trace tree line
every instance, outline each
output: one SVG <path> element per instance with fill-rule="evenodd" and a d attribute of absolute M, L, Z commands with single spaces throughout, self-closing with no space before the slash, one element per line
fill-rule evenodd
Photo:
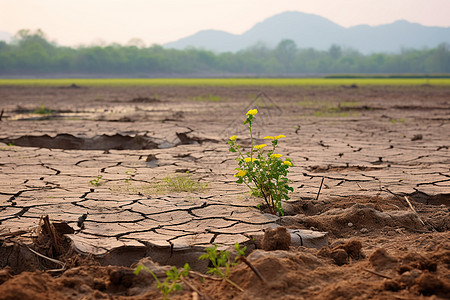
<path fill-rule="evenodd" d="M 216 53 L 205 50 L 192 48 L 183 50 L 166 49 L 159 45 L 143 46 L 138 43 L 123 45 L 115 44 L 100 46 L 63 47 L 49 41 L 42 31 L 20 30 L 9 44 L 0 40 L 0 76 L 20 76 L 33 75 L 37 76 L 60 75 L 68 76 L 73 75 L 149 77 L 156 76 L 194 76 L 263 75 L 331 74 L 342 73 L 383 73 L 387 74 L 412 73 L 450 73 L 450 46 L 444 43 L 433 49 L 404 49 L 398 53 L 380 53 L 364 55 L 353 49 L 346 49 L 334 44 L 326 51 L 299 48 L 293 40 L 283 40 L 274 48 L 270 48 L 261 43 L 235 53 Z"/>

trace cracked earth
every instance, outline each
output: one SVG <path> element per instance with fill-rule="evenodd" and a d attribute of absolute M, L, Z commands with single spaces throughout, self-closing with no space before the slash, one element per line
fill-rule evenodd
<path fill-rule="evenodd" d="M 146 256 L 161 264 L 178 265 L 188 262 L 198 269 L 206 267 L 196 260 L 206 247 L 216 243 L 225 249 L 238 242 L 259 249 L 257 241 L 265 229 L 282 225 L 294 229 L 304 229 L 306 234 L 317 234 L 318 248 L 331 244 L 357 236 L 373 250 L 377 244 L 386 246 L 388 241 L 373 240 L 375 236 L 389 236 L 401 242 L 401 234 L 440 234 L 439 239 L 448 242 L 450 190 L 450 90 L 445 87 L 422 86 L 418 87 L 290 87 L 284 88 L 226 87 L 83 87 L 79 88 L 35 87 L 0 87 L 1 108 L 4 112 L 0 125 L 0 236 L 4 237 L 19 232 L 23 243 L 34 235 L 43 215 L 48 215 L 53 222 L 64 222 L 74 231 L 67 234 L 76 253 L 93 256 L 103 264 L 128 266 Z M 251 197 L 244 186 L 237 185 L 233 176 L 236 163 L 226 144 L 228 137 L 237 133 L 238 142 L 248 146 L 248 140 L 242 122 L 248 108 L 257 108 L 259 112 L 254 126 L 259 143 L 265 135 L 285 134 L 287 138 L 280 141 L 279 151 L 294 161 L 289 177 L 295 190 L 284 205 L 286 216 L 274 216 L 258 210 L 261 200 Z M 187 176 L 207 188 L 186 192 L 177 192 L 164 187 L 166 176 Z M 1 266 L 11 265 L 17 271 L 27 270 L 31 265 L 21 266 L 5 241 Z M 206 99 L 209 94 L 220 96 L 220 102 L 200 101 L 198 95 Z M 52 111 L 44 115 L 35 113 L 41 105 Z M 412 212 L 408 199 L 417 213 Z"/>

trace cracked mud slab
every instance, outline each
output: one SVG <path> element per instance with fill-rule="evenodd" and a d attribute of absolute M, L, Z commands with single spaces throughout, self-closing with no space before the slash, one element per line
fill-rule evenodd
<path fill-rule="evenodd" d="M 416 87 L 402 88 L 366 87 L 352 90 L 339 87 L 329 89 L 308 87 L 262 88 L 265 94 L 255 99 L 260 90 L 252 87 L 232 88 L 171 88 L 159 87 L 66 89 L 25 87 L 21 88 L 0 87 L 1 107 L 5 112 L 0 127 L 0 233 L 12 232 L 38 226 L 41 215 L 48 214 L 52 220 L 67 222 L 76 232 L 70 236 L 79 252 L 104 255 L 125 245 L 145 249 L 167 249 L 171 252 L 192 247 L 204 247 L 215 243 L 227 246 L 249 242 L 251 234 L 282 223 L 278 217 L 263 213 L 255 207 L 261 202 L 249 196 L 245 187 L 236 184 L 232 175 L 236 166 L 234 156 L 227 151 L 226 139 L 236 133 L 240 143 L 249 143 L 242 121 L 249 106 L 259 108 L 254 133 L 258 143 L 267 135 L 286 134 L 279 147 L 280 152 L 291 158 L 295 165 L 289 174 L 294 190 L 287 208 L 294 213 L 305 213 L 327 207 L 329 203 L 358 203 L 352 199 L 376 197 L 390 199 L 409 197 L 415 203 L 449 206 L 450 198 L 450 89 L 443 87 Z M 161 188 L 163 177 L 187 173 L 208 187 L 204 191 L 174 192 Z M 191 99 L 205 93 L 219 95 L 226 100 L 219 102 L 204 102 Z M 56 113 L 46 116 L 37 116 L 31 112 L 42 104 Z M 157 93 L 159 101 L 132 101 Z M 398 209 L 408 209 L 405 202 L 395 204 Z M 315 201 L 322 178 L 323 182 L 319 200 Z M 341 110 L 323 111 L 330 105 Z M 317 227 L 319 222 L 306 221 L 310 226 Z M 351 107 L 340 106 L 345 102 L 354 103 Z M 98 185 L 89 183 L 97 178 Z"/>

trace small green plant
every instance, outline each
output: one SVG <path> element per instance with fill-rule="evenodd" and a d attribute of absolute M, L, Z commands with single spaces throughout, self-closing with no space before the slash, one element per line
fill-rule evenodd
<path fill-rule="evenodd" d="M 41 104 L 39 108 L 34 111 L 35 114 L 42 114 L 40 115 L 51 114 L 53 110 L 45 108 L 44 104 Z"/>
<path fill-rule="evenodd" d="M 398 123 L 404 123 L 405 121 L 405 119 L 403 118 L 396 119 L 394 118 L 390 118 L 390 122 L 393 124 Z"/>
<path fill-rule="evenodd" d="M 163 295 L 164 300 L 168 299 L 168 295 L 172 292 L 181 290 L 182 286 L 179 283 L 183 277 L 187 277 L 190 271 L 190 267 L 188 263 L 186 263 L 183 268 L 178 269 L 174 265 L 171 270 L 166 271 L 166 279 L 161 282 L 155 274 L 151 270 L 146 267 L 142 265 L 138 265 L 134 272 L 137 276 L 141 271 L 143 269 L 150 273 L 154 278 L 157 284 L 157 287 Z"/>
<path fill-rule="evenodd" d="M 200 95 L 201 96 L 193 97 L 192 99 L 196 101 L 200 101 L 217 102 L 224 101 L 225 99 L 225 98 L 211 94 L 209 94 L 206 98 L 206 96 L 204 97 Z"/>
<path fill-rule="evenodd" d="M 287 175 L 289 171 L 289 167 L 293 166 L 291 159 L 281 160 L 282 154 L 274 153 L 278 145 L 278 140 L 285 137 L 284 135 L 272 136 L 267 136 L 263 138 L 271 141 L 272 149 L 265 151 L 266 144 L 254 145 L 252 126 L 254 117 L 257 113 L 257 109 L 252 109 L 247 112 L 247 118 L 242 125 L 247 125 L 250 133 L 250 140 L 251 146 L 250 151 L 245 153 L 241 150 L 241 146 L 236 143 L 237 136 L 233 135 L 228 142 L 230 146 L 229 151 L 238 154 L 237 160 L 239 167 L 235 169 L 239 172 L 233 176 L 238 178 L 236 182 L 239 184 L 246 184 L 249 188 L 254 196 L 264 198 L 265 203 L 272 214 L 279 213 L 283 215 L 284 213 L 281 205 L 282 201 L 290 199 L 288 195 L 289 191 L 293 192 L 293 188 L 289 186 L 289 182 Z"/>
<path fill-rule="evenodd" d="M 238 254 L 232 263 L 229 257 L 231 252 L 224 250 L 217 250 L 217 245 L 210 247 L 206 248 L 206 254 L 201 255 L 199 258 L 201 260 L 205 260 L 209 259 L 213 267 L 209 267 L 207 273 L 219 276 L 233 286 L 242 291 L 244 291 L 239 286 L 228 278 L 232 266 L 237 265 L 241 257 L 245 256 L 246 247 L 240 248 L 239 243 L 234 244 Z"/>
<path fill-rule="evenodd" d="M 126 183 L 130 183 L 132 180 L 133 174 L 134 176 L 133 171 L 127 171 L 125 172 L 128 176 L 125 180 Z"/>
<path fill-rule="evenodd" d="M 165 184 L 165 188 L 169 191 L 174 192 L 200 192 L 204 191 L 207 187 L 209 183 L 201 183 L 197 181 L 192 179 L 192 177 L 188 174 L 184 174 L 186 175 L 166 176 L 163 180 Z"/>
<path fill-rule="evenodd" d="M 99 186 L 103 183 L 101 182 L 102 176 L 100 175 L 98 176 L 96 176 L 98 177 L 89 181 L 90 184 L 95 186 Z"/>

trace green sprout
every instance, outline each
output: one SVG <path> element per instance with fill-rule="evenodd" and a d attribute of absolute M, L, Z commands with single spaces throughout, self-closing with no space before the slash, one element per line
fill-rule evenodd
<path fill-rule="evenodd" d="M 243 292 L 242 288 L 228 278 L 230 273 L 231 266 L 237 265 L 241 257 L 245 256 L 246 247 L 240 248 L 239 243 L 234 244 L 238 254 L 232 263 L 230 260 L 230 252 L 225 250 L 217 250 L 217 245 L 210 247 L 206 248 L 206 254 L 201 255 L 199 258 L 201 260 L 205 260 L 209 259 L 211 263 L 212 267 L 208 267 L 207 273 L 216 275 L 220 277 L 234 287 Z"/>
<path fill-rule="evenodd" d="M 233 176 L 238 178 L 236 182 L 239 184 L 245 183 L 251 191 L 253 196 L 264 198 L 265 203 L 272 214 L 279 213 L 283 215 L 282 204 L 282 200 L 287 200 L 291 198 L 288 195 L 289 191 L 293 192 L 293 188 L 289 186 L 290 181 L 286 177 L 289 171 L 289 167 L 294 166 L 290 158 L 281 159 L 282 154 L 274 153 L 278 145 L 278 140 L 285 137 L 284 135 L 272 136 L 267 136 L 263 138 L 271 141 L 272 148 L 268 151 L 264 149 L 268 144 L 255 145 L 252 130 L 252 126 L 254 117 L 257 113 L 257 109 L 252 109 L 247 112 L 247 118 L 242 125 L 247 125 L 249 130 L 250 136 L 251 147 L 249 152 L 245 153 L 241 150 L 241 146 L 236 143 L 237 136 L 233 135 L 228 142 L 230 146 L 229 151 L 238 154 L 237 160 L 239 167 L 235 169 L 239 172 Z"/>
<path fill-rule="evenodd" d="M 134 174 L 133 175 L 133 171 L 127 171 L 125 172 L 128 176 L 129 177 L 125 179 L 126 184 L 127 183 L 130 183 L 131 180 L 132 182 L 132 178 Z"/>
<path fill-rule="evenodd" d="M 189 263 L 186 263 L 183 268 L 178 269 L 174 265 L 170 270 L 166 271 L 166 279 L 161 282 L 155 274 L 151 270 L 146 267 L 142 265 L 138 265 L 134 272 L 137 276 L 142 269 L 150 273 L 154 278 L 157 284 L 157 287 L 163 295 L 164 300 L 168 299 L 168 295 L 172 292 L 181 290 L 182 286 L 179 283 L 183 278 L 188 276 L 190 269 Z"/>
<path fill-rule="evenodd" d="M 101 182 L 102 176 L 100 175 L 98 176 L 96 176 L 98 177 L 89 181 L 90 184 L 95 186 L 99 186 L 103 183 Z"/>

